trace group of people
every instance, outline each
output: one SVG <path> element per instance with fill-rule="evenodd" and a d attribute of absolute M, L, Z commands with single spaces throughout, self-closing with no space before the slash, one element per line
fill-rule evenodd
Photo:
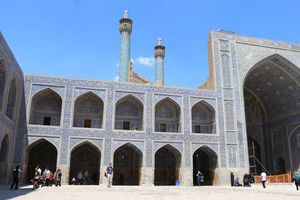
<path fill-rule="evenodd" d="M 230 176 L 231 184 L 232 188 L 234 186 L 240 187 L 244 186 L 245 187 L 251 187 L 251 184 L 255 183 L 254 182 L 254 177 L 251 173 L 247 174 L 248 173 L 244 174 L 243 179 L 243 183 L 242 185 L 239 181 L 239 179 L 237 176 L 235 179 L 233 172 L 231 172 Z"/>
<path fill-rule="evenodd" d="M 74 177 L 72 178 L 71 183 L 73 185 L 88 185 L 90 180 L 90 177 L 88 171 L 86 170 L 83 174 L 82 171 L 79 171 L 76 176 L 76 178 Z"/>
<path fill-rule="evenodd" d="M 46 167 L 42 174 L 42 172 L 41 168 L 38 166 L 36 166 L 34 174 L 33 185 L 33 189 L 36 189 L 40 187 L 41 186 L 47 186 L 45 187 L 51 186 L 55 184 L 55 186 L 61 186 L 61 183 L 62 173 L 60 169 L 57 169 L 56 172 L 52 173 L 54 172 L 50 171 L 48 167 Z"/>
<path fill-rule="evenodd" d="M 41 186 L 51 186 L 55 183 L 55 186 L 61 186 L 62 174 L 61 170 L 57 169 L 55 173 L 51 172 L 47 166 L 43 172 L 39 166 L 36 166 L 34 175 L 33 184 L 33 189 L 37 189 Z M 19 189 L 18 188 L 19 181 L 22 171 L 19 165 L 17 165 L 12 174 L 13 176 L 13 182 L 11 185 L 10 190 L 12 190 L 15 186 L 15 190 Z M 79 185 L 88 183 L 89 177 L 88 171 L 82 173 L 81 171 L 77 173 L 76 180 L 73 176 L 72 182 L 79 184 Z M 113 170 L 112 163 L 109 163 L 106 169 L 104 174 L 107 179 L 107 187 L 110 188 L 112 184 L 112 180 Z M 250 173 L 244 175 L 243 179 L 243 187 L 251 187 L 251 184 L 254 183 L 254 176 Z M 300 175 L 298 171 L 295 171 L 292 176 L 292 180 L 295 184 L 297 190 L 299 190 L 300 184 Z M 234 178 L 233 172 L 230 173 L 231 186 L 242 186 L 239 182 L 238 177 Z M 204 175 L 198 170 L 196 174 L 197 185 L 200 186 L 204 180 Z M 266 188 L 267 175 L 264 171 L 260 175 L 263 188 Z"/>

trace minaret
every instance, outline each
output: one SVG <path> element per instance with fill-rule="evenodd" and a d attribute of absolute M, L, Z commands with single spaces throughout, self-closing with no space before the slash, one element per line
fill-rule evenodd
<path fill-rule="evenodd" d="M 132 21 L 130 18 L 129 20 L 128 11 L 125 11 L 122 19 L 120 19 L 119 24 L 119 30 L 121 34 L 121 39 L 120 54 L 119 73 L 119 81 L 122 82 L 129 82 L 129 72 L 130 52 L 130 37 L 132 30 Z"/>
<path fill-rule="evenodd" d="M 154 47 L 155 53 L 155 72 L 156 70 L 155 76 L 156 74 L 155 79 L 156 79 L 155 84 L 159 86 L 163 86 L 164 84 L 164 65 L 165 51 L 165 47 L 162 42 L 162 39 L 160 38 L 158 38 L 155 48 Z"/>

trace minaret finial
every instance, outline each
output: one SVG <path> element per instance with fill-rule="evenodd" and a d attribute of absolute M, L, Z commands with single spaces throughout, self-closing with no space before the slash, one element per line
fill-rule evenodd
<path fill-rule="evenodd" d="M 125 10 L 123 16 L 123 18 L 129 18 L 129 15 L 128 10 Z"/>
<path fill-rule="evenodd" d="M 163 45 L 162 40 L 163 39 L 159 37 L 157 40 L 157 45 Z"/>

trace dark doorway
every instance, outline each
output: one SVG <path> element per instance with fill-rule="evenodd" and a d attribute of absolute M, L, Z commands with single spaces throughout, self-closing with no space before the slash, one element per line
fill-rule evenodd
<path fill-rule="evenodd" d="M 81 172 L 85 179 L 84 181 L 80 182 L 80 184 L 98 185 L 99 183 L 100 160 L 101 155 L 99 151 L 92 145 L 88 143 L 85 143 L 74 149 L 71 153 L 71 162 L 70 166 L 69 183 L 72 184 L 72 182 L 73 176 L 76 180 L 78 172 Z"/>
<path fill-rule="evenodd" d="M 217 155 L 214 153 L 215 152 L 207 147 L 202 147 L 193 153 L 193 181 L 194 185 L 198 185 L 197 182 L 196 175 L 199 170 L 203 175 L 204 177 L 203 181 L 205 181 L 200 184 L 202 185 L 213 185 L 215 168 L 216 168 L 217 164 Z"/>
<path fill-rule="evenodd" d="M 6 182 L 7 167 L 8 150 L 9 148 L 8 136 L 6 135 L 3 139 L 1 143 L 0 156 L 0 185 L 2 182 L 2 184 Z"/>
<path fill-rule="evenodd" d="M 113 181 L 113 185 L 139 185 L 140 183 L 140 178 L 142 162 L 142 153 L 138 148 L 131 144 L 125 144 L 117 149 L 114 154 L 114 170 Z"/>
<path fill-rule="evenodd" d="M 170 145 L 166 145 L 158 150 L 155 154 L 155 170 L 154 185 L 175 185 L 177 180 L 179 180 L 179 171 L 181 160 L 181 156 L 180 152 Z"/>
<path fill-rule="evenodd" d="M 41 140 L 29 149 L 28 154 L 28 165 L 27 180 L 28 182 L 33 179 L 35 170 L 35 168 L 38 164 L 42 171 L 43 172 L 47 166 L 51 172 L 56 172 L 57 158 L 57 151 L 55 146 L 49 142 L 45 140 Z"/>

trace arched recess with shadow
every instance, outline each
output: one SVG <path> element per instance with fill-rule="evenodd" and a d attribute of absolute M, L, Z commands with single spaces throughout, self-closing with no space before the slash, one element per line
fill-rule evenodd
<path fill-rule="evenodd" d="M 158 132 L 180 132 L 181 130 L 181 121 L 180 116 L 181 114 L 180 107 L 175 101 L 170 98 L 165 98 L 157 103 L 155 106 L 155 131 Z"/>
<path fill-rule="evenodd" d="M 115 152 L 114 155 L 113 168 L 114 166 L 113 179 L 113 185 L 140 185 L 141 173 L 141 169 L 143 161 L 143 155 L 141 151 L 135 146 L 129 143 L 127 143 L 118 148 Z"/>
<path fill-rule="evenodd" d="M 6 183 L 7 180 L 5 180 L 7 177 L 6 178 L 7 170 L 8 155 L 9 151 L 9 139 L 7 135 L 2 139 L 0 151 L 0 183 Z"/>
<path fill-rule="evenodd" d="M 9 95 L 8 96 L 6 112 L 6 116 L 13 120 L 15 119 L 16 100 L 17 89 L 16 80 L 17 79 L 12 79 L 10 83 Z"/>
<path fill-rule="evenodd" d="M 211 105 L 204 101 L 200 101 L 192 107 L 192 133 L 201 133 L 212 134 L 216 133 L 215 116 L 215 111 L 213 107 Z"/>
<path fill-rule="evenodd" d="M 162 147 L 156 151 L 155 156 L 155 166 L 154 181 L 154 185 L 175 185 L 177 179 L 178 181 L 179 179 L 179 175 L 181 163 L 181 153 L 174 147 L 168 144 Z"/>
<path fill-rule="evenodd" d="M 92 185 L 98 185 L 99 183 L 100 168 L 101 154 L 100 150 L 93 144 L 89 142 L 84 142 L 74 148 L 71 152 L 71 153 L 69 180 L 70 185 L 72 183 L 72 179 L 74 176 L 78 184 L 83 184 L 83 182 L 79 183 L 77 179 L 77 175 L 80 171 L 85 178 L 85 184 Z"/>
<path fill-rule="evenodd" d="M 0 60 L 0 112 L 2 109 L 2 105 L 4 94 L 5 87 L 6 83 L 6 69 L 4 60 Z"/>
<path fill-rule="evenodd" d="M 290 164 L 288 165 L 292 166 L 292 171 L 295 170 L 299 170 L 300 162 L 300 126 L 298 125 L 291 133 L 289 137 L 289 141 L 290 157 Z"/>
<path fill-rule="evenodd" d="M 98 128 L 102 128 L 103 120 L 103 108 L 104 104 L 101 98 L 91 92 L 87 93 L 82 95 L 75 100 L 74 109 L 74 114 L 73 127 Z"/>
<path fill-rule="evenodd" d="M 41 139 L 31 144 L 27 149 L 27 167 L 28 165 L 27 174 L 27 180 L 28 182 L 33 179 L 36 166 L 38 165 L 41 168 L 42 172 L 47 168 L 52 172 L 56 172 L 57 162 L 57 150 L 55 146 L 50 142 L 44 139 Z"/>
<path fill-rule="evenodd" d="M 245 77 L 243 86 L 244 92 L 244 98 L 247 132 L 247 138 L 251 138 L 260 144 L 261 163 L 256 162 L 252 167 L 250 164 L 250 172 L 254 174 L 259 174 L 263 168 L 269 174 L 278 174 L 276 159 L 279 157 L 284 158 L 289 158 L 288 138 L 286 133 L 287 127 L 291 126 L 299 121 L 300 109 L 300 68 L 279 54 L 274 54 L 255 64 Z M 299 168 L 299 163 L 295 163 L 295 166 L 286 166 L 287 171 Z M 252 146 L 252 144 L 248 142 L 249 153 Z M 249 155 L 249 160 L 251 159 L 251 155 Z"/>
<path fill-rule="evenodd" d="M 43 90 L 39 92 L 33 96 L 31 102 L 30 117 L 29 124 L 41 125 L 50 126 L 60 126 L 61 117 L 62 99 L 58 94 L 51 89 L 48 88 Z"/>
<path fill-rule="evenodd" d="M 254 174 L 258 172 L 262 171 L 262 167 L 259 163 L 263 162 L 262 161 L 261 156 L 261 150 L 260 145 L 257 141 L 252 138 L 248 136 L 248 150 L 249 162 L 250 172 Z"/>
<path fill-rule="evenodd" d="M 115 121 L 115 129 L 128 130 L 143 130 L 143 106 L 142 102 L 132 95 L 127 95 L 119 100 L 116 104 Z"/>
<path fill-rule="evenodd" d="M 193 155 L 193 179 L 194 185 L 197 185 L 196 175 L 199 170 L 203 175 L 204 177 L 204 183 L 203 181 L 202 185 L 213 185 L 215 176 L 215 170 L 217 166 L 217 163 L 218 159 L 217 154 L 213 150 L 206 146 L 202 146 L 195 151 Z"/>

